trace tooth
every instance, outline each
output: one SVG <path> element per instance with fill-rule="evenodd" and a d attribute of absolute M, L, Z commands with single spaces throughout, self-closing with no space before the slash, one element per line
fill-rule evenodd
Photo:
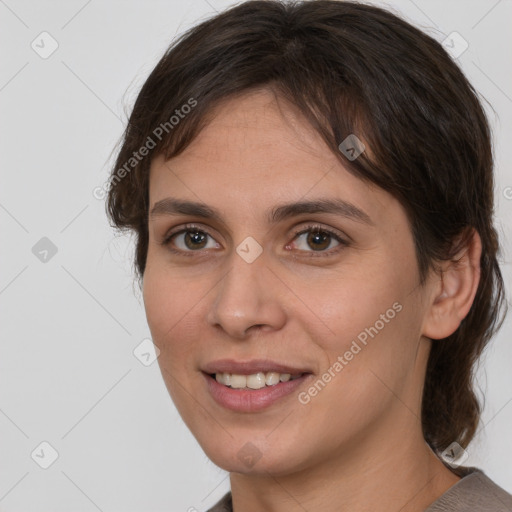
<path fill-rule="evenodd" d="M 277 372 L 271 371 L 266 373 L 260 372 L 255 374 L 247 375 L 233 374 L 220 372 L 215 374 L 216 381 L 226 386 L 230 386 L 236 389 L 250 388 L 251 389 L 260 389 L 266 386 L 272 386 L 276 385 L 280 382 L 285 382 L 299 378 L 302 374 L 293 375 L 286 373 L 281 374 Z"/>
<path fill-rule="evenodd" d="M 279 373 L 275 372 L 268 372 L 265 377 L 265 384 L 268 386 L 272 386 L 278 384 L 280 381 L 280 377 Z"/>
<path fill-rule="evenodd" d="M 227 373 L 226 373 L 218 372 L 220 373 L 216 373 L 215 376 L 216 381 L 224 385 L 229 386 L 230 384 L 231 375 Z"/>
<path fill-rule="evenodd" d="M 246 385 L 248 388 L 255 389 L 260 389 L 264 387 L 265 387 L 265 374 L 261 372 L 247 376 L 246 381 Z"/>
<path fill-rule="evenodd" d="M 230 378 L 230 387 L 238 389 L 246 387 L 247 382 L 247 378 L 246 375 L 240 375 L 232 374 Z"/>

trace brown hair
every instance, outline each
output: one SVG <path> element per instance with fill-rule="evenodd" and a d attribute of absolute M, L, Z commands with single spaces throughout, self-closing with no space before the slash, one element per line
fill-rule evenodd
<path fill-rule="evenodd" d="M 472 308 L 455 333 L 445 339 L 433 341 L 427 369 L 422 406 L 423 436 L 438 454 L 454 441 L 466 447 L 476 432 L 481 410 L 473 388 L 473 371 L 480 354 L 503 320 L 499 315 L 504 303 L 503 281 L 497 259 L 498 242 L 493 223 L 493 158 L 488 122 L 474 89 L 438 42 L 390 12 L 377 7 L 346 1 L 321 0 L 300 2 L 261 1 L 253 0 L 237 5 L 192 28 L 172 44 L 143 85 L 130 116 L 111 177 L 106 210 L 115 228 L 134 230 L 136 237 L 135 266 L 140 279 L 144 274 L 148 244 L 148 188 L 150 160 L 159 153 L 169 158 L 183 151 L 207 122 L 214 106 L 222 99 L 259 87 L 267 87 L 296 105 L 348 170 L 361 179 L 372 182 L 397 198 L 406 210 L 414 238 L 421 282 L 438 261 L 450 260 L 466 242 L 473 227 L 482 239 L 481 278 Z M 370 149 L 351 162 L 338 149 L 339 143 L 355 132 Z"/>

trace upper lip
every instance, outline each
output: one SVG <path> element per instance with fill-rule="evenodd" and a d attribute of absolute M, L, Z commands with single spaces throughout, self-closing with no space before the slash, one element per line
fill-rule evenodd
<path fill-rule="evenodd" d="M 222 359 L 208 363 L 202 367 L 202 371 L 209 374 L 225 373 L 245 375 L 249 375 L 261 372 L 265 373 L 274 371 L 278 373 L 296 375 L 304 373 L 311 373 L 310 370 L 304 367 L 279 363 L 268 359 L 256 359 L 245 361 L 236 361 L 232 359 Z"/>

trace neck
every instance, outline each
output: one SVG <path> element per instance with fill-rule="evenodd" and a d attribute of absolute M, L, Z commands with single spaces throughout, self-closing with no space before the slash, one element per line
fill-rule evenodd
<path fill-rule="evenodd" d="M 414 418 L 415 425 L 405 425 L 403 429 L 397 429 L 397 423 L 388 426 L 391 437 L 379 428 L 379 435 L 368 437 L 368 433 L 364 433 L 364 444 L 352 440 L 351 447 L 340 447 L 339 451 L 299 472 L 275 475 L 265 472 L 256 475 L 252 474 L 230 473 L 234 512 L 258 512 L 265 509 L 270 512 L 316 510 L 327 512 L 355 512 L 371 510 L 381 512 L 422 512 L 460 479 L 439 460 L 424 441 L 418 419 Z M 419 434 L 411 438 L 411 427 Z"/>

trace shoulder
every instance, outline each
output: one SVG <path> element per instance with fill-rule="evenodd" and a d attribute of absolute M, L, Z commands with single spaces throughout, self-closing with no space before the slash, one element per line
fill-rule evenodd
<path fill-rule="evenodd" d="M 425 512 L 512 512 L 512 495 L 508 493 L 489 478 L 479 468 L 468 467 L 466 468 L 459 468 L 459 473 L 462 478 L 431 505 L 427 508 Z"/>
<path fill-rule="evenodd" d="M 459 468 L 459 473 L 462 478 L 424 511 L 427 512 L 512 512 L 512 496 L 486 476 L 485 473 L 477 468 Z M 206 512 L 232 512 L 232 499 L 231 494 L 229 491 L 220 501 Z"/>

